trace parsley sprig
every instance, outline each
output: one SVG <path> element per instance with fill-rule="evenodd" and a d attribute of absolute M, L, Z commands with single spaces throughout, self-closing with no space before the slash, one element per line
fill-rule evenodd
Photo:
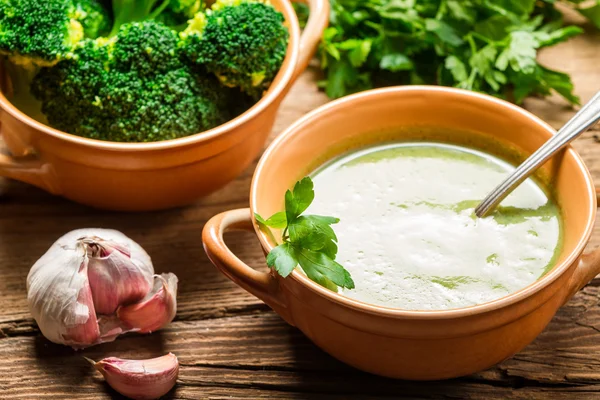
<path fill-rule="evenodd" d="M 338 223 L 340 219 L 328 216 L 310 215 L 301 215 L 312 203 L 315 195 L 312 181 L 308 176 L 296 183 L 293 190 L 288 190 L 285 195 L 285 211 L 278 212 L 266 219 L 255 213 L 255 218 L 263 228 L 283 229 L 282 242 L 267 255 L 267 264 L 283 277 L 288 276 L 299 264 L 309 278 L 319 284 L 334 291 L 340 287 L 354 289 L 354 283 L 349 272 L 341 265 L 335 261 L 338 249 L 337 243 L 338 239 L 331 225 Z"/>
<path fill-rule="evenodd" d="M 579 104 L 579 99 L 573 92 L 573 84 L 568 74 L 550 69 L 537 61 L 538 50 L 554 45 L 581 33 L 582 29 L 575 26 L 562 26 L 562 13 L 557 4 L 574 8 L 600 28 L 600 0 L 346 0 L 331 0 L 330 24 L 323 34 L 320 49 L 321 66 L 325 73 L 325 79 L 320 83 L 329 97 L 335 98 L 374 87 L 401 84 L 435 84 L 457 87 L 486 93 L 520 103 L 529 95 L 547 95 L 556 91 L 572 104 Z"/>

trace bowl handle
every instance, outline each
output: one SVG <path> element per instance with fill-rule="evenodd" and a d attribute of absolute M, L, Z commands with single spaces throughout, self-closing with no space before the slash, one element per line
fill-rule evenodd
<path fill-rule="evenodd" d="M 13 157 L 7 145 L 1 137 L 2 133 L 1 130 L 2 126 L 0 123 L 0 177 L 4 177 L 28 183 L 43 189 L 53 194 L 59 194 L 59 189 L 55 182 L 53 169 L 50 165 L 39 160 L 36 156 L 32 154 L 21 157 Z"/>
<path fill-rule="evenodd" d="M 245 230 L 254 232 L 250 209 L 246 208 L 223 212 L 213 217 L 208 221 L 203 229 L 202 236 L 203 245 L 206 253 L 213 264 L 231 280 L 267 304 L 289 324 L 294 325 L 277 280 L 271 273 L 256 271 L 239 259 L 228 247 L 224 241 L 223 234 L 228 231 L 235 230 Z"/>
<path fill-rule="evenodd" d="M 293 1 L 307 3 L 310 10 L 309 17 L 302 33 L 300 43 L 299 56 L 291 82 L 294 82 L 301 73 L 305 70 L 315 53 L 320 42 L 323 31 L 328 27 L 330 7 L 329 0 L 295 0 Z"/>
<path fill-rule="evenodd" d="M 589 253 L 583 254 L 577 265 L 575 270 L 569 281 L 567 288 L 567 293 L 563 305 L 569 301 L 576 293 L 586 285 L 600 273 L 600 246 Z M 597 203 L 600 201 L 600 189 L 596 189 Z"/>

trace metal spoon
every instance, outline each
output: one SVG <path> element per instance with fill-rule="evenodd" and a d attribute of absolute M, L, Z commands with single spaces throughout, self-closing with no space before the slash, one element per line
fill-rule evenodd
<path fill-rule="evenodd" d="M 477 217 L 485 217 L 506 197 L 535 171 L 563 148 L 576 138 L 593 126 L 600 118 L 600 92 L 599 92 L 587 103 L 549 140 L 545 143 L 520 165 L 516 168 L 514 172 L 510 175 L 488 195 L 484 199 L 475 209 L 475 213 Z"/>

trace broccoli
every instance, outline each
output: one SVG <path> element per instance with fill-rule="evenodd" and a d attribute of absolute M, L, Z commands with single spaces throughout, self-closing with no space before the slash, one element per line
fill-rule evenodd
<path fill-rule="evenodd" d="M 70 0 L 48 0 L 42 1 L 20 0 L 0 0 L 0 53 L 9 56 L 10 60 L 14 63 L 30 69 L 40 66 L 50 66 L 69 56 L 78 42 L 84 38 L 84 29 L 78 20 L 77 9 Z"/>
<path fill-rule="evenodd" d="M 101 40 L 96 41 L 88 40 L 76 52 L 75 57 L 61 62 L 50 68 L 43 68 L 36 76 L 31 85 L 31 91 L 35 98 L 43 102 L 43 112 L 47 117 L 51 125 L 64 131 L 85 136 L 85 132 L 90 129 L 90 121 L 94 121 L 104 117 L 102 107 L 93 106 L 91 101 L 106 83 L 106 74 L 105 65 L 109 60 L 108 46 L 101 45 Z M 85 124 L 85 126 L 78 126 L 78 124 Z"/>
<path fill-rule="evenodd" d="M 188 19 L 192 17 L 202 8 L 202 4 L 201 0 L 112 0 L 112 5 L 114 20 L 114 24 L 110 36 L 116 35 L 122 25 L 131 22 L 138 22 L 147 20 L 156 19 L 168 25 L 179 24 L 183 23 Z"/>
<path fill-rule="evenodd" d="M 2 60 L 4 69 L 10 78 L 11 85 L 7 93 L 14 105 L 33 118 L 44 121 L 39 105 L 31 96 L 29 88 L 33 78 L 41 66 L 50 66 L 71 56 L 74 49 L 85 36 L 96 37 L 109 29 L 111 19 L 106 9 L 96 0 L 50 0 L 42 1 L 20 0 L 0 0 L 0 54 L 6 55 L 8 60 Z"/>
<path fill-rule="evenodd" d="M 170 0 L 169 4 L 161 14 L 156 17 L 157 20 L 174 29 L 179 30 L 184 30 L 187 26 L 187 21 L 202 9 L 203 5 L 201 0 Z"/>
<path fill-rule="evenodd" d="M 283 24 L 284 16 L 270 5 L 261 2 L 238 0 L 218 0 L 205 15 L 201 12 L 191 20 L 187 29 L 181 33 L 183 51 L 192 62 L 203 66 L 210 72 L 215 74 L 223 85 L 240 88 L 243 92 L 258 97 L 267 88 L 277 73 L 285 57 L 289 32 Z"/>
<path fill-rule="evenodd" d="M 108 11 L 99 0 L 75 0 L 75 4 L 77 17 L 82 26 L 85 37 L 93 39 L 97 38 L 106 34 L 110 31 L 112 24 L 111 18 Z"/>
<path fill-rule="evenodd" d="M 131 22 L 137 22 L 156 18 L 164 9 L 168 4 L 169 0 L 112 0 L 112 8 L 114 21 L 110 36 L 115 36 L 119 31 L 122 25 Z"/>
<path fill-rule="evenodd" d="M 94 139 L 127 142 L 145 142 L 178 138 L 210 129 L 227 121 L 250 107 L 275 76 L 285 56 L 288 34 L 283 24 L 283 16 L 271 6 L 254 0 L 219 0 L 204 14 L 202 0 L 112 0 L 112 16 L 102 4 L 108 0 L 49 0 L 44 2 L 27 0 L 0 0 L 0 53 L 27 68 L 15 68 L 16 74 L 25 71 L 28 78 L 37 73 L 31 84 L 12 86 L 34 97 L 34 102 L 24 97 L 19 105 L 36 103 L 29 115 L 44 115 L 49 125 L 66 132 Z M 176 25 L 191 18 L 189 23 L 184 22 L 185 31 L 178 34 Z"/>
<path fill-rule="evenodd" d="M 32 94 L 42 102 L 42 110 L 52 126 L 70 133 L 94 139 L 127 142 L 144 142 L 177 138 L 212 128 L 232 118 L 230 102 L 240 95 L 222 88 L 217 79 L 195 66 L 187 64 L 179 54 L 177 33 L 155 20 L 123 24 L 115 36 L 109 39 L 86 40 L 83 45 L 76 49 L 72 58 L 59 63 L 54 67 L 42 69 L 32 83 Z"/>

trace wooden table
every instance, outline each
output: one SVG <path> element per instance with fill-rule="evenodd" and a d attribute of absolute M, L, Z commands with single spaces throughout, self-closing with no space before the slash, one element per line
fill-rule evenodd
<path fill-rule="evenodd" d="M 405 382 L 379 378 L 347 367 L 322 352 L 295 329 L 287 325 L 265 305 L 229 281 L 212 266 L 203 251 L 200 239 L 201 230 L 208 218 L 221 211 L 247 206 L 250 180 L 253 170 L 253 166 L 227 187 L 189 207 L 161 212 L 130 214 L 98 211 L 52 196 L 26 185 L 0 179 L 0 399 L 97 399 L 120 398 L 81 356 L 98 359 L 108 356 L 143 358 L 158 356 L 170 351 L 179 357 L 181 368 L 178 385 L 167 397 L 174 399 L 235 398 L 314 399 L 374 398 L 464 399 L 600 399 L 600 279 L 595 280 L 564 306 L 536 341 L 511 359 L 489 370 L 461 379 L 431 383 Z M 151 255 L 158 272 L 175 272 L 180 280 L 177 318 L 167 329 L 146 336 L 126 335 L 113 342 L 78 352 L 49 342 L 41 336 L 27 309 L 25 280 L 30 267 L 60 235 L 72 229 L 91 226 L 117 228 L 138 241 Z M 542 61 L 572 74 L 579 94 L 587 101 L 600 86 L 600 34 L 589 27 L 589 33 L 543 53 Z M 328 100 L 315 88 L 316 68 L 310 68 L 285 101 L 273 132 L 273 138 L 294 120 Z M 524 106 L 557 128 L 574 113 L 561 99 L 554 97 L 547 100 L 529 99 Z M 264 268 L 264 258 L 254 237 L 246 232 L 228 236 L 228 242 L 241 258 L 256 268 Z M 595 178 L 600 183 L 600 143 L 596 143 L 591 132 L 575 143 Z M 589 249 L 600 245 L 600 231 L 596 231 Z"/>

